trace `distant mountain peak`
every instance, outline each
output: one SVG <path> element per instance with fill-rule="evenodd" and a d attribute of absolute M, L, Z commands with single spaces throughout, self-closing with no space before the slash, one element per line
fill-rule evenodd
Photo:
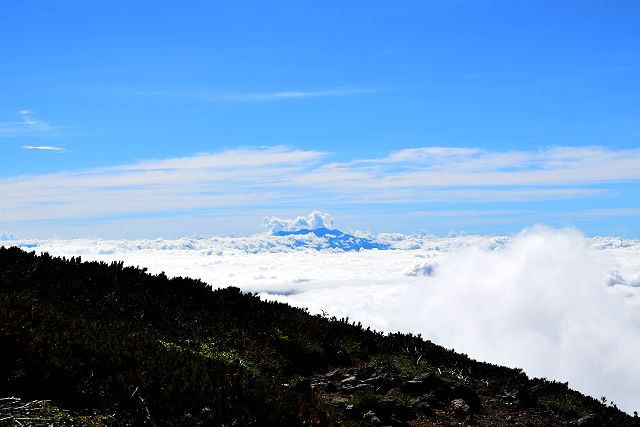
<path fill-rule="evenodd" d="M 285 236 L 299 236 L 300 240 L 295 243 L 295 247 L 301 247 L 308 246 L 314 248 L 318 247 L 318 243 L 304 238 L 313 235 L 325 241 L 325 247 L 332 248 L 338 248 L 347 251 L 356 251 L 362 249 L 378 249 L 383 250 L 390 249 L 390 245 L 376 242 L 370 239 L 355 236 L 336 229 L 330 229 L 323 227 L 311 229 L 303 229 L 292 231 L 278 231 L 273 233 L 274 236 L 284 237 Z"/>

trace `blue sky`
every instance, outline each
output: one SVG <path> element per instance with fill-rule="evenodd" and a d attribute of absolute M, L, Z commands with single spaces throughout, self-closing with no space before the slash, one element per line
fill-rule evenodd
<path fill-rule="evenodd" d="M 511 233 L 531 224 L 574 225 L 588 234 L 640 236 L 640 3 L 633 1 L 450 1 L 389 2 L 233 1 L 204 2 L 124 1 L 3 2 L 0 6 L 0 151 L 0 231 L 35 237 L 173 237 L 195 233 L 257 233 L 264 215 L 297 216 L 316 209 L 332 213 L 338 226 L 376 231 Z"/>

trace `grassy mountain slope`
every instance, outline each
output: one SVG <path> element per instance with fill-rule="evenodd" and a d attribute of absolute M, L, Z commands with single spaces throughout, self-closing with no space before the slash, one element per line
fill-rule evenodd
<path fill-rule="evenodd" d="M 517 417 L 533 420 L 529 425 L 554 425 L 583 418 L 581 422 L 624 426 L 637 424 L 636 419 L 608 405 L 569 389 L 565 384 L 529 378 L 521 371 L 478 362 L 413 335 L 397 334 L 384 335 L 342 319 L 314 316 L 285 304 L 266 302 L 233 288 L 215 290 L 198 280 L 147 274 L 143 269 L 127 267 L 120 263 L 81 262 L 80 258 L 62 259 L 2 247 L 0 253 L 0 399 L 0 425 L 15 425 L 21 415 L 23 425 L 51 422 L 55 425 L 374 425 L 379 422 L 400 425 L 498 424 L 497 419 L 509 424 Z"/>

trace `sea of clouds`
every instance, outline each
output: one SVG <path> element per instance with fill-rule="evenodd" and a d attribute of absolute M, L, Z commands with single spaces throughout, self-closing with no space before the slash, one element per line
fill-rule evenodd
<path fill-rule="evenodd" d="M 266 218 L 265 225 L 269 231 L 249 237 L 193 237 L 174 240 L 24 240 L 5 234 L 2 243 L 59 256 L 80 256 L 85 260 L 124 260 L 125 264 L 146 267 L 153 273 L 200 278 L 215 287 L 236 286 L 246 291 L 259 293 L 261 297 L 308 308 L 313 314 L 323 312 L 361 322 L 378 330 L 412 332 L 477 359 L 522 368 L 529 375 L 569 382 L 570 386 L 595 397 L 605 396 L 629 413 L 640 408 L 640 240 L 626 240 L 614 237 L 586 237 L 574 229 L 531 228 L 512 236 L 460 236 L 440 237 L 424 235 L 350 233 L 389 245 L 389 250 L 344 250 L 323 244 L 324 239 L 313 234 L 274 236 L 272 232 L 334 226 L 330 216 L 316 212 L 293 220 Z"/>

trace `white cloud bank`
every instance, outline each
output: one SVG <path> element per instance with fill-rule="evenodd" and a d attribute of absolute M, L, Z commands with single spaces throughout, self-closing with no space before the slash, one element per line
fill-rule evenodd
<path fill-rule="evenodd" d="M 395 309 L 387 310 L 390 327 L 419 332 L 435 341 L 485 360 L 525 368 L 528 374 L 569 381 L 572 386 L 598 397 L 603 394 L 628 411 L 640 409 L 640 379 L 631 379 L 640 368 L 640 296 L 636 290 L 623 286 L 610 286 L 611 268 L 589 248 L 584 238 L 574 231 L 534 230 L 519 234 L 506 246 L 497 250 L 487 250 L 471 247 L 453 253 L 439 261 L 437 272 L 420 285 L 409 288 L 396 302 Z"/>
<path fill-rule="evenodd" d="M 640 409 L 640 318 L 640 241 L 606 237 L 584 238 L 577 230 L 529 229 L 513 237 L 479 236 L 439 237 L 380 233 L 378 241 L 392 245 L 393 250 L 369 250 L 346 252 L 336 249 L 317 250 L 297 245 L 292 236 L 277 237 L 267 233 L 241 238 L 222 237 L 127 241 L 83 240 L 11 241 L 17 244 L 58 255 L 81 255 L 86 260 L 124 260 L 127 264 L 145 266 L 152 272 L 201 278 L 214 286 L 238 286 L 246 291 L 260 292 L 261 296 L 307 307 L 318 314 L 323 310 L 339 317 L 346 316 L 381 330 L 413 332 L 479 359 L 523 368 L 528 374 L 569 382 L 570 386 L 595 397 L 606 396 L 627 412 Z M 284 225 L 293 228 L 298 220 Z M 313 215 L 300 221 L 313 221 Z"/>

